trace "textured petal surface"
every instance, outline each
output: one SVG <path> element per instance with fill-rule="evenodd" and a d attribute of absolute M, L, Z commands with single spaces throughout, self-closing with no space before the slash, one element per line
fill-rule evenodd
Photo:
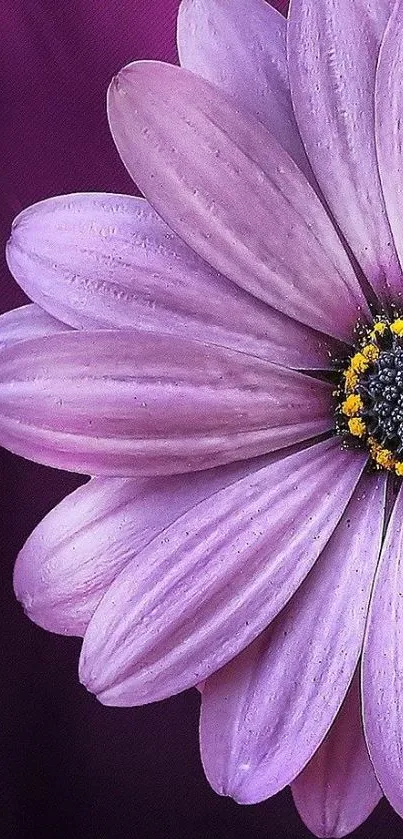
<path fill-rule="evenodd" d="M 400 270 L 384 203 L 377 164 L 374 124 L 374 96 L 376 64 L 382 37 L 390 12 L 391 0 L 320 0 L 292 0 L 289 21 L 289 71 L 294 108 L 299 128 L 316 178 L 333 214 L 367 277 L 383 301 L 388 301 L 401 289 Z"/>
<path fill-rule="evenodd" d="M 254 803 L 269 797 L 279 791 L 299 774 L 318 748 L 339 710 L 355 671 L 361 648 L 370 593 L 380 548 L 384 515 L 385 477 L 372 476 L 363 478 L 338 526 L 315 566 L 291 601 L 270 627 L 250 647 L 207 682 L 203 691 L 201 721 L 201 754 L 207 776 L 215 791 L 234 797 L 239 803 Z M 299 558 L 294 554 L 294 564 Z"/>
<path fill-rule="evenodd" d="M 113 135 L 122 159 L 135 181 L 157 211 L 178 234 L 212 265 L 239 285 L 277 309 L 319 330 L 349 342 L 359 311 L 364 318 L 367 314 L 366 305 L 349 262 L 335 231 L 319 200 L 300 171 L 264 126 L 239 108 L 216 87 L 186 70 L 154 62 L 138 62 L 123 69 L 111 85 L 109 93 L 109 116 Z"/>
<path fill-rule="evenodd" d="M 341 516 L 365 464 L 365 455 L 341 450 L 339 440 L 330 440 L 316 445 L 246 477 L 197 506 L 165 531 L 163 538 L 157 538 L 120 574 L 99 605 L 86 633 L 81 657 L 81 679 L 105 704 L 132 705 L 155 701 L 197 684 L 229 660 L 255 638 L 282 608 L 310 570 Z"/>
<path fill-rule="evenodd" d="M 267 306 L 241 289 L 212 269 L 174 234 L 142 198 L 92 193 L 53 198 L 28 208 L 17 217 L 7 249 L 10 270 L 26 293 L 52 315 L 77 328 L 127 328 L 136 327 L 208 340 L 297 368 L 329 367 L 329 351 L 336 357 L 340 352 L 332 341 Z"/>
<path fill-rule="evenodd" d="M 403 62 L 403 29 L 402 25 L 403 3 L 398 2 L 388 24 L 380 52 L 376 81 L 376 137 L 379 166 L 384 196 L 391 228 L 401 264 L 403 264 L 403 237 L 401 220 L 403 211 L 403 176 L 402 127 L 403 105 L 402 87 L 401 83 Z M 403 283 L 398 290 L 398 297 L 402 297 Z"/>
<path fill-rule="evenodd" d="M 0 350 L 17 342 L 33 338 L 56 334 L 65 331 L 69 331 L 69 327 L 49 315 L 38 306 L 34 304 L 29 304 L 0 315 Z"/>
<path fill-rule="evenodd" d="M 169 477 L 138 479 L 105 478 L 93 479 L 67 497 L 42 520 L 29 537 L 17 559 L 14 575 L 14 586 L 17 597 L 32 620 L 48 630 L 64 634 L 83 635 L 99 601 L 119 572 L 154 538 L 181 515 L 205 498 L 258 468 L 260 460 L 253 459 L 213 470 Z M 282 454 L 270 454 L 261 459 L 264 465 L 276 461 Z"/>
<path fill-rule="evenodd" d="M 182 338 L 149 332 L 104 330 L 95 332 L 70 332 L 23 342 L 3 351 L 0 375 L 0 441 L 11 451 L 49 465 L 95 475 L 171 474 L 207 468 L 259 455 L 307 439 L 330 429 L 332 425 L 332 388 L 330 384 L 239 352 Z"/>
<path fill-rule="evenodd" d="M 357 673 L 340 710 L 327 736 L 307 766 L 292 784 L 293 798 L 301 817 L 313 834 L 319 837 L 345 837 L 365 821 L 382 797 L 382 792 L 377 781 L 368 754 L 363 732 L 360 705 L 359 678 Z"/>
<path fill-rule="evenodd" d="M 177 37 L 179 57 L 182 66 L 198 74 L 235 97 L 242 107 L 252 112 L 272 133 L 276 139 L 306 174 L 311 178 L 312 174 L 299 134 L 292 108 L 288 76 L 286 49 L 286 19 L 263 0 L 183 0 L 179 9 Z"/>
<path fill-rule="evenodd" d="M 401 489 L 389 524 L 374 587 L 364 648 L 362 672 L 363 707 L 365 734 L 374 768 L 384 793 L 399 814 L 403 816 L 403 788 L 402 784 L 403 762 L 402 746 L 403 730 L 403 661 L 402 638 L 403 614 L 403 531 L 402 527 L 403 505 L 403 491 Z"/>

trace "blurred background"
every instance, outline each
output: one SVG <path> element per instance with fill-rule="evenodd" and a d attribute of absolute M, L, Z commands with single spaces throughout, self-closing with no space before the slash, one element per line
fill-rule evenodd
<path fill-rule="evenodd" d="M 302 839 L 311 835 L 299 820 L 288 789 L 264 804 L 243 808 L 214 794 L 204 778 L 198 754 L 198 693 L 194 690 L 156 705 L 133 709 L 104 708 L 78 684 L 77 669 L 80 641 L 48 634 L 28 622 L 12 595 L 12 571 L 16 555 L 34 526 L 61 499 L 83 482 L 82 478 L 42 467 L 0 451 L 1 506 L 0 619 L 1 680 L 0 688 L 0 839 L 50 839 L 56 837 L 99 839 L 228 839 Z M 134 192 L 134 187 L 121 164 L 108 131 L 105 107 L 105 91 L 112 75 L 131 59 L 153 58 L 176 62 L 175 25 L 178 0 L 23 0 L 2 0 L 0 11 L 0 103 L 1 113 L 0 146 L 0 253 L 1 313 L 27 302 L 8 272 L 2 255 L 13 216 L 27 205 L 52 195 L 80 191 Z M 403 825 L 383 801 L 368 822 L 353 835 L 358 839 L 402 839 Z M 284 11 L 284 1 L 277 4 Z"/>

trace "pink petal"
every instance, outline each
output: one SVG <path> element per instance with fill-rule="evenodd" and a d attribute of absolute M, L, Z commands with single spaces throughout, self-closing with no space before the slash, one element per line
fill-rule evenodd
<path fill-rule="evenodd" d="M 67 332 L 18 344 L 3 351 L 0 373 L 0 441 L 10 450 L 48 465 L 89 474 L 111 475 L 168 474 L 203 469 L 259 455 L 310 438 L 330 429 L 332 425 L 332 388 L 330 384 L 239 352 L 161 333 L 133 331 Z"/>
<path fill-rule="evenodd" d="M 296 777 L 311 758 L 324 738 L 340 707 L 353 676 L 360 654 L 370 593 L 381 543 L 386 480 L 384 476 L 365 476 L 362 481 L 331 538 L 315 566 L 293 598 L 267 631 L 236 659 L 209 679 L 203 691 L 201 721 L 201 754 L 208 779 L 217 792 L 231 796 L 241 803 L 258 802 L 276 793 Z M 326 498 L 319 488 L 315 499 L 326 508 L 334 504 L 334 496 Z M 306 530 L 304 538 L 306 545 L 311 536 Z M 294 552 L 293 561 L 297 565 L 300 559 Z M 333 480 L 333 492 L 338 491 Z M 311 513 L 306 510 L 306 521 Z"/>
<path fill-rule="evenodd" d="M 365 821 L 382 797 L 382 792 L 376 779 L 368 754 L 363 733 L 360 707 L 359 678 L 356 674 L 341 708 L 327 736 L 309 763 L 292 784 L 293 798 L 302 819 L 314 835 L 320 837 L 343 837 L 349 834 Z"/>
<path fill-rule="evenodd" d="M 177 233 L 207 261 L 237 284 L 275 308 L 321 331 L 349 342 L 358 314 L 368 317 L 368 309 L 344 250 L 318 198 L 294 163 L 261 124 L 237 108 L 219 89 L 186 70 L 152 62 L 139 62 L 126 67 L 112 83 L 109 93 L 109 115 L 113 135 L 122 159 L 135 181 L 158 212 Z"/>
<path fill-rule="evenodd" d="M 402 231 L 403 191 L 402 173 L 403 169 L 401 124 L 402 120 L 402 99 L 401 72 L 403 64 L 403 34 L 402 25 L 403 3 L 397 2 L 386 30 L 380 53 L 376 81 L 376 132 L 377 152 L 382 185 L 389 220 L 401 265 L 403 264 L 403 235 Z M 396 295 L 401 299 L 403 288 L 401 283 Z"/>
<path fill-rule="evenodd" d="M 104 704 L 133 705 L 155 701 L 197 684 L 232 658 L 254 639 L 283 607 L 300 584 L 316 560 L 341 516 L 365 465 L 365 455 L 342 450 L 335 439 L 317 444 L 242 479 L 203 502 L 184 515 L 146 548 L 121 572 L 99 605 L 85 635 L 81 661 L 81 680 Z"/>
<path fill-rule="evenodd" d="M 182 0 L 178 16 L 178 51 L 181 65 L 220 87 L 223 91 L 234 96 L 239 104 L 263 123 L 308 177 L 313 177 L 300 137 L 293 112 L 289 86 L 286 50 L 286 19 L 269 5 L 261 0 Z"/>
<path fill-rule="evenodd" d="M 364 730 L 375 771 L 384 793 L 396 811 L 403 816 L 403 787 L 402 783 L 403 763 L 402 749 L 403 727 L 402 698 L 403 670 L 402 631 L 403 621 L 403 531 L 402 527 L 403 505 L 403 490 L 401 489 L 391 516 L 376 577 L 369 615 L 364 648 L 362 673 Z"/>
<path fill-rule="evenodd" d="M 383 199 L 377 164 L 374 127 L 374 93 L 376 64 L 381 40 L 390 12 L 391 0 L 377 0 L 376 4 L 362 0 L 292 0 L 288 32 L 290 83 L 297 123 L 319 185 L 332 213 L 373 288 L 384 302 L 390 301 L 401 288 L 400 270 Z"/>
<path fill-rule="evenodd" d="M 340 357 L 340 350 L 332 341 L 275 311 L 237 287 L 212 269 L 174 234 L 142 198 L 92 193 L 53 198 L 28 208 L 17 217 L 7 249 L 10 270 L 28 295 L 51 314 L 77 328 L 126 328 L 137 327 L 207 340 L 297 368 L 329 367 L 329 354 Z"/>
<path fill-rule="evenodd" d="M 69 327 L 49 315 L 38 306 L 34 304 L 29 304 L 0 315 L 0 350 L 17 342 L 37 337 L 55 334 L 65 331 L 69 331 Z"/>
<path fill-rule="evenodd" d="M 258 467 L 259 462 L 254 459 L 208 471 L 160 478 L 131 479 L 109 478 L 93 479 L 68 496 L 43 519 L 31 534 L 17 558 L 14 575 L 14 586 L 17 597 L 32 620 L 48 630 L 64 634 L 83 635 L 98 603 L 117 575 L 147 544 L 185 512 L 223 487 L 229 485 Z M 262 458 L 263 465 L 276 461 L 283 455 L 273 454 Z"/>

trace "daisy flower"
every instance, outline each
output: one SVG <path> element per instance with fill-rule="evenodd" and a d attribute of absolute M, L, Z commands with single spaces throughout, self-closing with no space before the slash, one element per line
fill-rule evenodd
<path fill-rule="evenodd" d="M 125 67 L 111 83 L 108 100 L 110 126 L 120 156 L 145 198 L 105 194 L 68 195 L 43 201 L 17 216 L 7 251 L 10 270 L 34 304 L 1 317 L 0 440 L 9 450 L 42 463 L 95 476 L 55 508 L 37 527 L 18 556 L 14 588 L 30 618 L 51 631 L 83 636 L 79 678 L 105 705 L 128 706 L 156 701 L 199 684 L 201 691 L 201 756 L 213 789 L 242 803 L 260 802 L 290 784 L 301 816 L 316 836 L 345 836 L 366 818 L 383 794 L 403 814 L 402 697 L 403 692 L 401 530 L 403 506 L 403 242 L 402 131 L 403 1 L 293 0 L 287 21 L 261 0 L 183 0 L 177 21 L 181 68 L 155 62 L 138 62 Z"/>

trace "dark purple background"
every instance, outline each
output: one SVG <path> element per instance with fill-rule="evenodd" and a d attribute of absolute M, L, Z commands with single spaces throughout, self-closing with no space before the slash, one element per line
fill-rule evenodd
<path fill-rule="evenodd" d="M 105 709 L 79 685 L 76 673 L 80 641 L 47 634 L 27 621 L 12 594 L 13 561 L 24 540 L 46 512 L 81 482 L 77 477 L 40 467 L 1 451 L 1 625 L 2 652 L 0 722 L 0 836 L 33 839 L 63 837 L 97 839 L 154 838 L 175 839 L 300 838 L 310 836 L 294 811 L 289 790 L 261 806 L 241 807 L 212 793 L 204 778 L 199 760 L 197 734 L 199 698 L 195 690 L 157 705 L 136 709 Z M 26 205 L 53 194 L 83 190 L 130 191 L 134 188 L 120 163 L 108 131 L 105 110 L 105 91 L 112 74 L 131 59 L 148 57 L 176 61 L 174 38 L 177 0 L 1 0 L 0 19 L 1 136 L 0 141 L 0 218 L 1 254 L 13 216 Z M 367 824 L 354 834 L 357 838 L 403 837 L 403 824 L 383 801 Z M 1 255 L 1 312 L 21 304 L 25 299 L 9 275 Z"/>

